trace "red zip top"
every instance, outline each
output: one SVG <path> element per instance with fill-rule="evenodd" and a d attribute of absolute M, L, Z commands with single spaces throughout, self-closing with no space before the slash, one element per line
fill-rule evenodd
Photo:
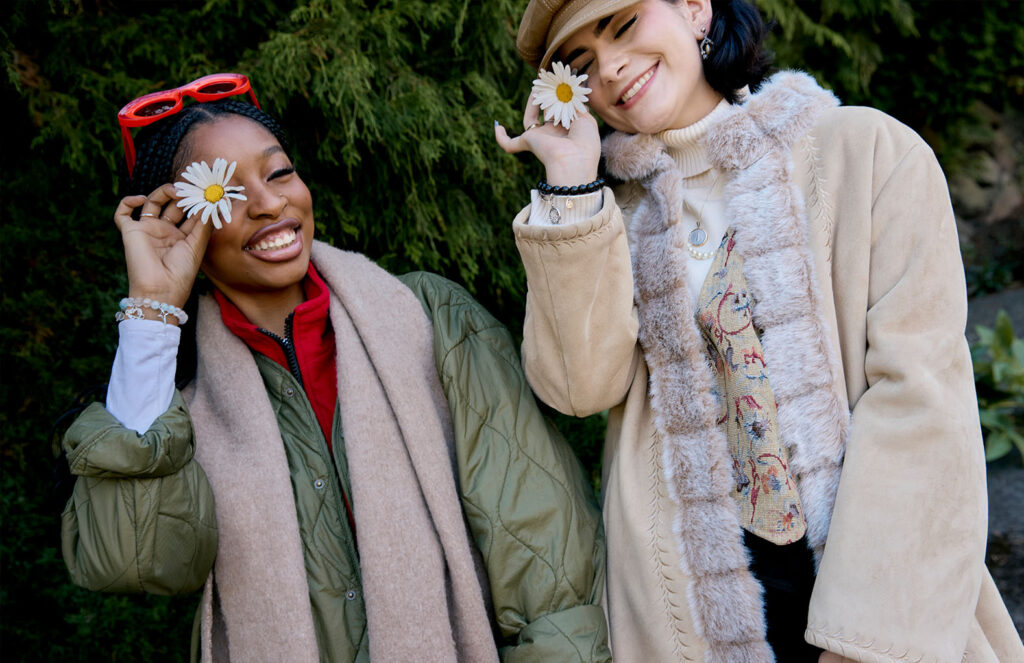
<path fill-rule="evenodd" d="M 272 359 L 291 373 L 300 382 L 310 403 L 330 449 L 334 413 L 337 400 L 337 377 L 335 340 L 329 317 L 330 292 L 311 263 L 302 284 L 306 300 L 295 308 L 286 327 L 286 337 L 282 338 L 252 324 L 236 306 L 218 290 L 214 291 L 224 324 L 251 349 Z"/>

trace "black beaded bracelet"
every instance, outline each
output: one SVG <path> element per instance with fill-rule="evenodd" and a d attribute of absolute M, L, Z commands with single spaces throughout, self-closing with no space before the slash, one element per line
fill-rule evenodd
<path fill-rule="evenodd" d="M 542 180 L 537 183 L 537 190 L 544 195 L 580 195 L 592 193 L 601 189 L 605 183 L 604 179 L 599 177 L 597 180 L 587 184 L 568 186 L 553 186 Z"/>

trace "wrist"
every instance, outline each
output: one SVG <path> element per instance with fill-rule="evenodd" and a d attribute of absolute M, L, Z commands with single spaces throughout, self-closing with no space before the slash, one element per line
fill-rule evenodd
<path fill-rule="evenodd" d="M 119 322 L 126 319 L 158 320 L 166 324 L 178 326 L 187 322 L 188 316 L 182 308 L 177 306 L 154 298 L 144 297 L 127 297 L 120 300 L 119 305 L 120 309 L 115 316 L 115 320 Z"/>
<path fill-rule="evenodd" d="M 583 185 L 588 184 L 598 179 L 598 173 L 597 165 L 582 169 L 577 168 L 571 169 L 564 169 L 556 167 L 546 168 L 545 181 L 552 186 L 565 187 Z"/>
<path fill-rule="evenodd" d="M 174 307 L 183 308 L 188 297 L 186 293 L 185 297 L 170 291 L 164 291 L 140 289 L 129 287 L 128 297 L 140 302 L 147 299 L 151 301 L 166 303 Z"/>
<path fill-rule="evenodd" d="M 574 196 L 593 193 L 601 190 L 605 183 L 603 178 L 598 178 L 590 182 L 583 184 L 567 186 L 558 186 L 542 180 L 537 185 L 538 192 L 543 195 Z"/>

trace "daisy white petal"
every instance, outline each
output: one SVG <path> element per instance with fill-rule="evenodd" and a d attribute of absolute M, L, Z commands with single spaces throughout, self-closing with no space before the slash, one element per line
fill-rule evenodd
<path fill-rule="evenodd" d="M 196 197 L 192 196 L 178 201 L 176 206 L 183 208 L 190 208 L 200 204 L 205 200 L 200 197 Z M 189 212 L 192 210 L 188 210 Z"/>
<path fill-rule="evenodd" d="M 224 158 L 215 158 L 212 169 L 205 161 L 192 163 L 180 176 L 187 182 L 175 182 L 175 195 L 181 199 L 176 204 L 186 210 L 185 214 L 190 217 L 201 212 L 201 223 L 212 221 L 215 229 L 221 229 L 224 223 L 231 223 L 231 199 L 245 200 L 244 186 L 228 186 L 227 182 L 235 172 L 237 162 L 228 163 Z"/>
<path fill-rule="evenodd" d="M 231 218 L 231 205 L 230 201 L 226 196 L 217 202 L 217 207 L 220 212 L 224 218 L 224 223 L 230 223 L 232 219 Z"/>
<path fill-rule="evenodd" d="M 540 71 L 537 78 L 533 83 L 534 104 L 539 106 L 544 113 L 545 121 L 552 121 L 568 129 L 578 113 L 585 112 L 585 103 L 591 90 L 581 84 L 587 79 L 587 75 L 574 75 L 569 67 L 560 62 L 553 62 L 551 71 Z"/>
<path fill-rule="evenodd" d="M 203 180 L 198 163 L 194 163 L 186 168 L 185 172 L 182 173 L 182 177 L 195 186 L 202 186 L 202 180 Z"/>
<path fill-rule="evenodd" d="M 175 195 L 181 198 L 203 198 L 203 190 L 197 187 L 191 185 L 179 186 L 180 183 L 175 183 Z"/>

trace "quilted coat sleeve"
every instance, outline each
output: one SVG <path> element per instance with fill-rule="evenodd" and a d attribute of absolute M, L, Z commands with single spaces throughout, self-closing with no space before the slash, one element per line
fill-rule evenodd
<path fill-rule="evenodd" d="M 62 515 L 62 552 L 73 582 L 90 590 L 113 592 L 146 592 L 169 595 L 191 592 L 202 586 L 212 567 L 218 540 L 212 492 L 203 470 L 194 459 L 194 441 L 191 421 L 181 394 L 175 392 L 170 408 L 155 421 L 143 436 L 125 427 L 99 403 L 92 403 L 69 428 L 63 441 L 71 472 L 77 476 L 72 495 Z"/>
<path fill-rule="evenodd" d="M 622 215 L 611 189 L 605 188 L 602 210 L 590 220 L 567 226 L 527 226 L 530 208 L 523 209 L 514 222 L 513 228 L 527 277 L 528 291 L 524 325 L 523 362 L 527 377 L 539 398 L 561 412 L 576 416 L 587 416 L 615 406 L 624 400 L 632 382 L 640 356 L 637 336 L 639 325 L 633 298 L 632 268 Z"/>
<path fill-rule="evenodd" d="M 418 272 L 400 277 L 422 301 L 435 329 L 435 360 L 452 415 L 462 504 L 474 541 L 481 553 L 488 576 L 502 660 L 508 663 L 533 661 L 560 662 L 610 661 L 605 614 L 600 602 L 603 593 L 605 557 L 603 527 L 593 493 L 572 450 L 540 412 L 522 372 L 511 337 L 505 328 L 459 287 L 439 277 Z"/>

